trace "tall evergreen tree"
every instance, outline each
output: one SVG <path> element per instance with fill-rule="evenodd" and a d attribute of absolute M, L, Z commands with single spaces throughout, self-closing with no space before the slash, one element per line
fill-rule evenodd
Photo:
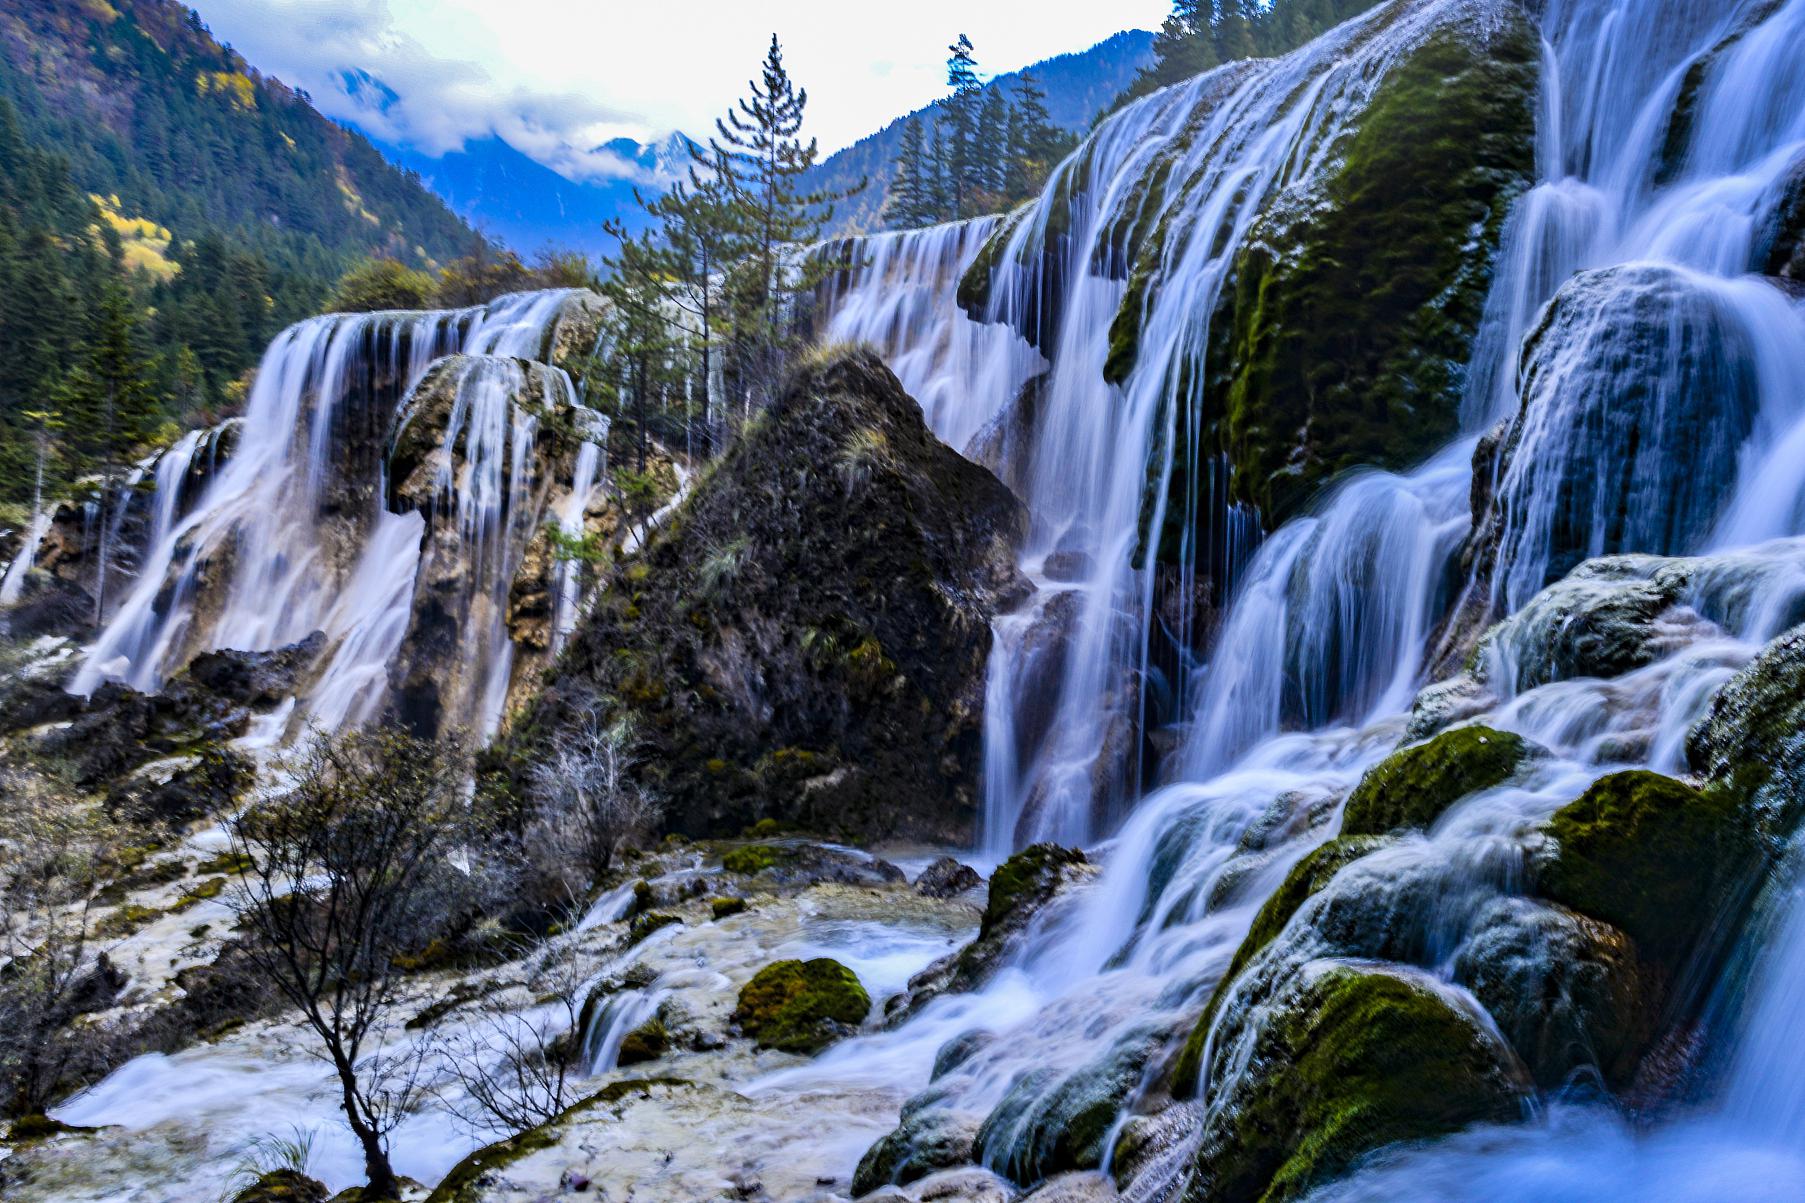
<path fill-rule="evenodd" d="M 1013 94 L 1007 162 L 1002 190 L 1009 203 L 1018 203 L 1033 196 L 1045 182 L 1055 164 L 1070 148 L 1072 137 L 1052 123 L 1046 103 L 1046 93 L 1033 74 L 1023 73 Z"/>
<path fill-rule="evenodd" d="M 662 396 L 670 376 L 673 360 L 684 346 L 684 330 L 675 324 L 665 273 L 669 258 L 652 230 L 632 237 L 616 224 L 609 227 L 619 239 L 618 251 L 604 263 L 611 270 L 601 289 L 611 303 L 605 331 L 605 369 L 597 380 L 599 401 L 633 426 L 636 473 L 646 471 L 654 398 Z"/>
<path fill-rule="evenodd" d="M 970 216 L 976 211 L 977 196 L 982 190 L 985 166 L 979 157 L 978 136 L 982 86 L 977 70 L 974 45 L 964 33 L 948 48 L 947 79 L 951 94 L 942 104 L 939 138 L 944 161 L 948 206 L 954 219 Z"/>
<path fill-rule="evenodd" d="M 745 255 L 750 245 L 745 216 L 731 189 L 728 174 L 712 156 L 692 147 L 697 160 L 689 169 L 688 178 L 652 201 L 636 198 L 657 223 L 657 242 L 642 239 L 634 253 L 642 260 L 638 269 L 650 284 L 660 286 L 660 294 L 677 329 L 678 339 L 700 365 L 694 390 L 700 401 L 701 452 L 709 450 L 720 413 L 715 403 L 716 346 L 727 324 L 725 285 L 728 270 Z M 626 246 L 626 231 L 616 222 L 609 229 Z"/>
<path fill-rule="evenodd" d="M 793 251 L 816 241 L 836 202 L 848 193 L 804 192 L 800 179 L 820 157 L 817 140 L 801 138 L 808 96 L 788 75 L 778 37 L 774 33 L 759 78 L 749 83 L 749 92 L 717 125 L 717 137 L 711 140 L 712 164 L 733 199 L 746 231 L 749 256 L 734 292 L 735 368 L 748 405 L 762 405 L 770 401 L 796 340 L 790 327 L 791 298 L 813 289 L 833 268 L 813 257 L 804 260 Z"/>
<path fill-rule="evenodd" d="M 932 224 L 938 216 L 935 194 L 937 190 L 937 166 L 931 157 L 925 122 L 908 119 L 903 128 L 896 173 L 886 198 L 884 215 L 889 227 L 899 229 L 913 228 Z"/>
<path fill-rule="evenodd" d="M 1009 102 L 997 88 L 983 91 L 976 128 L 974 144 L 976 196 L 983 209 L 994 208 L 996 199 L 1004 193 L 1011 142 L 1011 117 Z"/>

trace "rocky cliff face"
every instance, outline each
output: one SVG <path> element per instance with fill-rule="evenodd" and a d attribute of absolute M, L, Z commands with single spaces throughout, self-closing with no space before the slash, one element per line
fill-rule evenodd
<path fill-rule="evenodd" d="M 621 561 L 508 751 L 518 770 L 587 698 L 606 698 L 636 723 L 642 776 L 665 798 L 669 827 L 690 834 L 731 833 L 764 817 L 852 836 L 903 835 L 957 842 L 970 840 L 976 818 L 984 680 L 992 617 L 1025 595 L 1011 551 L 1023 528 L 1020 505 L 992 475 L 935 441 L 895 377 L 869 352 L 829 352 L 804 369 L 781 400 L 716 466 L 645 554 Z"/>

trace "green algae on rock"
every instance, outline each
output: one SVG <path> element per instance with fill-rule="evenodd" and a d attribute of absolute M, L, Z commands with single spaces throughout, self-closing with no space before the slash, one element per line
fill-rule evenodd
<path fill-rule="evenodd" d="M 1359 1156 L 1388 1144 L 1443 1136 L 1477 1122 L 1505 1122 L 1519 1117 L 1526 1080 L 1511 1054 L 1472 1017 L 1424 982 L 1387 972 L 1338 966 L 1320 971 L 1289 992 L 1259 1032 L 1249 1069 L 1222 1085 L 1228 1095 L 1209 1110 L 1187 1200 L 1191 1203 L 1270 1203 L 1298 1199 L 1347 1170 Z"/>
<path fill-rule="evenodd" d="M 1216 1014 L 1233 983 L 1254 957 L 1275 939 L 1307 900 L 1322 890 L 1340 870 L 1388 843 L 1385 838 L 1374 836 L 1345 836 L 1325 843 L 1304 856 L 1262 906 L 1215 991 L 1203 1015 L 1193 1027 L 1172 1070 L 1169 1089 L 1176 1098 L 1189 1098 L 1195 1093 L 1201 1072 L 1203 1055 Z"/>
<path fill-rule="evenodd" d="M 1736 798 L 1726 789 L 1700 790 L 1656 773 L 1639 770 L 1605 776 L 1551 818 L 1547 829 L 1557 847 L 1540 868 L 1538 886 L 1543 896 L 1623 930 L 1650 960 L 1673 974 L 1691 957 L 1737 887 L 1759 860 L 1751 826 Z"/>
<path fill-rule="evenodd" d="M 1439 32 L 1393 67 L 1353 126 L 1339 166 L 1310 198 L 1295 198 L 1264 213 L 1236 264 L 1234 282 L 1212 327 L 1206 413 L 1236 470 L 1236 493 L 1259 508 L 1270 528 L 1291 515 L 1330 475 L 1356 465 L 1408 466 L 1440 446 L 1457 428 L 1465 359 L 1476 335 L 1507 210 L 1533 178 L 1539 48 L 1529 20 L 1516 14 L 1488 40 L 1452 29 Z"/>
<path fill-rule="evenodd" d="M 1422 744 L 1400 749 L 1367 773 L 1346 801 L 1341 829 L 1343 836 L 1380 835 L 1398 828 L 1429 828 L 1453 804 L 1474 793 L 1496 786 L 1511 778 L 1528 755 L 1531 745 L 1519 735 L 1479 726 L 1451 729 Z"/>
<path fill-rule="evenodd" d="M 762 969 L 741 989 L 732 1019 L 744 1034 L 754 1039 L 760 1047 L 811 1055 L 855 1029 L 870 1010 L 871 1000 L 855 974 L 840 963 L 827 957 L 807 961 L 791 960 L 777 962 Z"/>

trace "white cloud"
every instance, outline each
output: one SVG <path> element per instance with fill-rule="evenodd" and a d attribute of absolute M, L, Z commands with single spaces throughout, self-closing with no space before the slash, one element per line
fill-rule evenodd
<path fill-rule="evenodd" d="M 648 142 L 677 128 L 703 137 L 755 74 L 773 30 L 783 38 L 790 72 L 810 91 L 809 131 L 831 151 L 943 93 L 944 46 L 961 32 L 971 35 L 987 72 L 1003 72 L 1052 55 L 1086 47 L 1121 28 L 1156 26 L 1169 0 L 1137 0 L 1105 6 L 1090 0 L 914 0 L 906 6 L 877 8 L 820 0 L 688 0 L 192 0 L 220 38 L 233 43 L 253 64 L 309 91 L 327 114 L 359 124 L 379 137 L 438 154 L 492 133 L 567 176 L 630 175 L 638 169 L 602 147 L 619 136 Z M 345 84 L 345 71 L 364 71 L 392 90 L 393 97 Z"/>

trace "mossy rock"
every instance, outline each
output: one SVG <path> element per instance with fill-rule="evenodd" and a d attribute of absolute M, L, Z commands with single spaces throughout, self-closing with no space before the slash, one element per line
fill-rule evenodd
<path fill-rule="evenodd" d="M 1498 29 L 1487 38 L 1466 30 L 1442 29 L 1393 65 L 1339 151 L 1340 166 L 1309 195 L 1284 194 L 1267 209 L 1248 238 L 1212 328 L 1206 371 L 1206 426 L 1232 465 L 1237 498 L 1258 506 L 1268 530 L 1288 519 L 1331 475 L 1356 465 L 1411 466 L 1456 433 L 1470 347 L 1479 327 L 1504 223 L 1512 202 L 1533 182 L 1540 43 L 1533 25 L 1520 11 L 1500 9 Z"/>
<path fill-rule="evenodd" d="M 1375 836 L 1345 836 L 1330 841 L 1306 854 L 1293 868 L 1281 885 L 1262 905 L 1205 1010 L 1188 1037 L 1173 1068 L 1170 1089 L 1175 1098 L 1189 1098 L 1194 1094 L 1202 1069 L 1202 1057 L 1215 1016 L 1229 988 L 1254 957 L 1277 937 L 1307 900 L 1322 890 L 1341 869 L 1384 846 L 1389 841 Z"/>
<path fill-rule="evenodd" d="M 790 851 L 782 846 L 769 844 L 754 844 L 729 850 L 722 857 L 722 868 L 727 871 L 747 876 L 754 876 L 781 863 L 789 857 Z"/>
<path fill-rule="evenodd" d="M 717 897 L 710 900 L 710 907 L 712 916 L 716 921 L 746 912 L 747 906 L 746 899 L 739 897 Z"/>
<path fill-rule="evenodd" d="M 926 1107 L 912 1110 L 906 1107 L 898 1127 L 874 1143 L 861 1159 L 852 1181 L 852 1197 L 858 1198 L 891 1184 L 908 1185 L 942 1169 L 969 1164 L 974 1160 L 974 1145 L 979 1124 L 970 1117 L 940 1108 Z"/>
<path fill-rule="evenodd" d="M 1344 836 L 1377 835 L 1403 828 L 1428 828 L 1456 801 L 1507 781 L 1530 753 L 1530 745 L 1522 736 L 1475 725 L 1446 731 L 1425 743 L 1399 750 L 1368 772 L 1349 797 L 1344 809 L 1341 831 Z"/>
<path fill-rule="evenodd" d="M 92 1132 L 96 1129 L 70 1125 L 40 1112 L 14 1118 L 8 1128 L 7 1137 L 8 1142 L 16 1145 L 40 1142 L 61 1134 Z"/>
<path fill-rule="evenodd" d="M 263 1174 L 251 1185 L 233 1195 L 230 1203 L 325 1203 L 331 1193 L 324 1184 L 292 1169 L 278 1169 Z"/>
<path fill-rule="evenodd" d="M 1014 551 L 1027 523 L 1019 501 L 991 473 L 938 442 L 896 376 L 870 350 L 835 348 L 803 358 L 783 392 L 699 479 L 684 504 L 635 557 L 602 572 L 595 606 L 554 665 L 539 695 L 483 759 L 486 787 L 520 800 L 531 792 L 531 769 L 560 731 L 582 720 L 584 698 L 607 697 L 635 724 L 635 779 L 662 799 L 665 826 L 697 838 L 730 839 L 761 822 L 850 843 L 899 838 L 946 845 L 969 842 L 981 811 L 982 703 L 994 619 L 1031 591 Z M 757 852 L 729 857 L 729 871 L 766 872 Z"/>
<path fill-rule="evenodd" d="M 1031 846 L 1012 856 L 997 868 L 990 879 L 982 931 L 987 934 L 1008 923 L 1026 910 L 1031 910 L 1048 900 L 1058 887 L 1061 868 L 1088 863 L 1082 851 L 1049 843 L 1042 843 Z"/>
<path fill-rule="evenodd" d="M 858 1027 L 870 1010 L 870 999 L 855 973 L 831 958 L 817 958 L 809 961 L 791 960 L 777 962 L 762 969 L 741 990 L 732 1020 L 761 1047 L 811 1055 Z"/>
<path fill-rule="evenodd" d="M 1102 1164 L 1106 1138 L 1160 1043 L 1153 1033 L 1143 1031 L 1129 1036 L 1098 1058 L 1068 1073 L 1032 1072 L 1022 1075 L 982 1124 L 977 1137 L 978 1160 L 1000 1174 L 1021 1184 L 1032 1184 L 1066 1171 L 1095 1170 Z"/>
<path fill-rule="evenodd" d="M 228 878 L 221 875 L 201 880 L 184 892 L 170 908 L 172 912 L 183 912 L 204 901 L 216 899 L 222 894 L 228 883 Z"/>
<path fill-rule="evenodd" d="M 158 919 L 164 913 L 158 909 L 137 904 L 126 904 L 118 907 L 97 924 L 95 930 L 98 935 L 108 938 L 123 938 L 129 936 Z"/>
<path fill-rule="evenodd" d="M 671 925 L 680 925 L 682 921 L 679 916 L 665 912 L 648 912 L 634 917 L 629 926 L 628 941 L 629 946 L 642 942 L 658 930 Z"/>
<path fill-rule="evenodd" d="M 1188 1203 L 1269 1203 L 1297 1199 L 1347 1171 L 1361 1155 L 1390 1144 L 1436 1138 L 1480 1122 L 1506 1122 L 1520 1117 L 1525 1081 L 1510 1052 L 1485 1031 L 1477 1019 L 1459 1010 L 1427 984 L 1386 972 L 1335 966 L 1298 985 L 1268 1018 L 1258 1034 L 1248 1071 L 1234 1078 L 1207 1117 Z"/>
<path fill-rule="evenodd" d="M 1632 939 L 1611 925 L 1568 909 L 1514 896 L 1493 902 L 1479 919 L 1456 957 L 1453 978 L 1473 992 L 1523 1061 L 1539 1087 L 1552 1090 L 1599 1076 L 1613 1091 L 1631 1088 L 1640 1058 L 1657 1036 L 1666 996 L 1662 975 L 1647 969 Z"/>
<path fill-rule="evenodd" d="M 633 1029 L 622 1038 L 616 1065 L 623 1067 L 655 1060 L 665 1055 L 670 1049 L 670 1036 L 663 1022 L 654 1018 Z"/>
<path fill-rule="evenodd" d="M 1619 928 L 1633 939 L 1644 955 L 1670 972 L 1677 971 L 1696 951 L 1701 937 L 1712 928 L 1736 889 L 1745 884 L 1759 861 L 1755 839 L 1736 798 L 1727 789 L 1700 790 L 1656 773 L 1638 770 L 1606 776 L 1553 816 L 1546 829 L 1558 846 L 1540 868 L 1538 883 L 1542 896 Z"/>

